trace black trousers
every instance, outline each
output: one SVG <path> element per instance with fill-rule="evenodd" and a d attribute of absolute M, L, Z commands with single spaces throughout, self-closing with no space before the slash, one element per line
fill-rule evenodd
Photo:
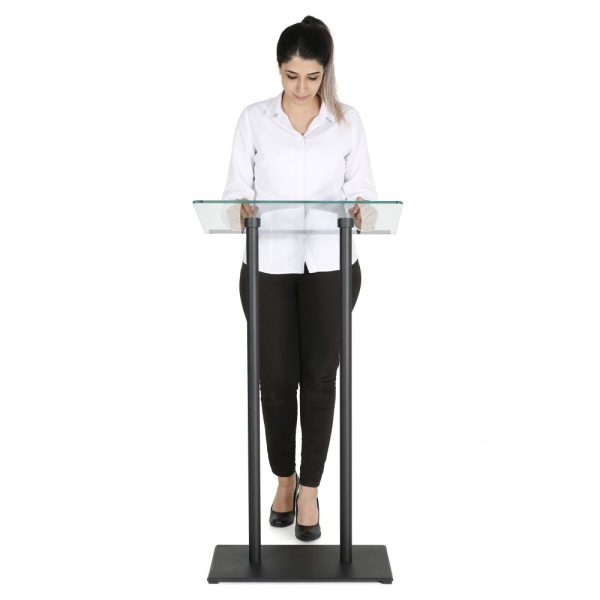
<path fill-rule="evenodd" d="M 305 486 L 318 487 L 323 473 L 332 431 L 336 394 L 336 375 L 340 362 L 341 300 L 341 277 L 340 270 L 310 273 L 305 265 L 304 273 L 269 274 L 259 271 L 259 370 L 260 394 L 269 461 L 273 473 L 284 478 L 295 473 L 296 465 L 297 390 L 300 385 L 300 417 L 302 436 L 300 483 Z M 247 282 L 247 264 L 242 262 L 239 283 L 240 296 L 246 319 L 248 318 Z M 358 260 L 352 264 L 352 309 L 358 297 L 361 284 L 361 272 Z"/>

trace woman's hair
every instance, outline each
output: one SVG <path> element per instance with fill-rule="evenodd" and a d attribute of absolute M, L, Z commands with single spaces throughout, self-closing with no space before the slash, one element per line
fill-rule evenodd
<path fill-rule="evenodd" d="M 324 70 L 323 79 L 317 93 L 332 113 L 338 122 L 346 122 L 341 104 L 337 96 L 333 58 L 334 50 L 333 38 L 328 28 L 322 21 L 311 16 L 307 16 L 300 22 L 288 27 L 281 33 L 277 46 L 277 61 L 280 66 L 296 56 L 308 60 L 315 60 L 323 66 Z"/>

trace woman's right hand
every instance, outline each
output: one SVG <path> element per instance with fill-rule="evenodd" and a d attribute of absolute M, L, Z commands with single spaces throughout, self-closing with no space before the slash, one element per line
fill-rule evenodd
<path fill-rule="evenodd" d="M 255 216 L 258 211 L 258 207 L 256 205 L 252 205 L 246 202 L 245 202 L 240 205 L 240 224 L 242 232 L 245 228 L 244 218 L 251 217 Z M 243 198 L 239 200 L 247 200 L 247 198 Z"/>

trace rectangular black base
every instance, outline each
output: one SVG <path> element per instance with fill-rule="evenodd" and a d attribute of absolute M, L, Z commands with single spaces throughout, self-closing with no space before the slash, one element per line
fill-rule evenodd
<path fill-rule="evenodd" d="M 279 582 L 307 582 L 368 581 L 386 583 L 392 583 L 391 567 L 385 545 L 352 545 L 352 562 L 348 564 L 340 563 L 340 545 L 308 545 L 289 544 L 285 545 L 261 545 L 261 564 L 249 563 L 249 545 L 216 545 L 208 577 L 208 583 L 266 581 Z"/>

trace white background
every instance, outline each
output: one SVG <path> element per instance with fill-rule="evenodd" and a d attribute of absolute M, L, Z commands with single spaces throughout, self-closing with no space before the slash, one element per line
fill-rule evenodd
<path fill-rule="evenodd" d="M 214 7 L 198 2 L 119 2 L 3 2 L 0 11 L 0 215 L 0 395 L 0 596 L 4 599 L 193 598 L 255 592 L 266 598 L 325 592 L 340 585 L 347 596 L 399 594 L 406 599 L 598 598 L 600 594 L 599 365 L 600 148 L 599 21 L 592 2 L 475 1 L 445 2 L 227 2 Z M 364 280 L 353 316 L 353 543 L 387 545 L 394 584 L 296 584 L 296 592 L 275 584 L 207 584 L 214 545 L 248 543 L 247 470 L 246 325 L 237 287 L 245 237 L 203 234 L 192 200 L 221 198 L 237 119 L 243 107 L 281 92 L 274 49 L 281 31 L 309 14 L 326 21 L 334 37 L 339 99 L 357 108 L 364 121 L 379 197 L 404 201 L 398 234 L 357 239 Z M 339 398 L 329 454 L 319 492 L 323 544 L 339 544 Z M 275 531 L 267 521 L 277 482 L 268 465 L 261 419 L 262 543 L 298 543 L 291 527 Z"/>

